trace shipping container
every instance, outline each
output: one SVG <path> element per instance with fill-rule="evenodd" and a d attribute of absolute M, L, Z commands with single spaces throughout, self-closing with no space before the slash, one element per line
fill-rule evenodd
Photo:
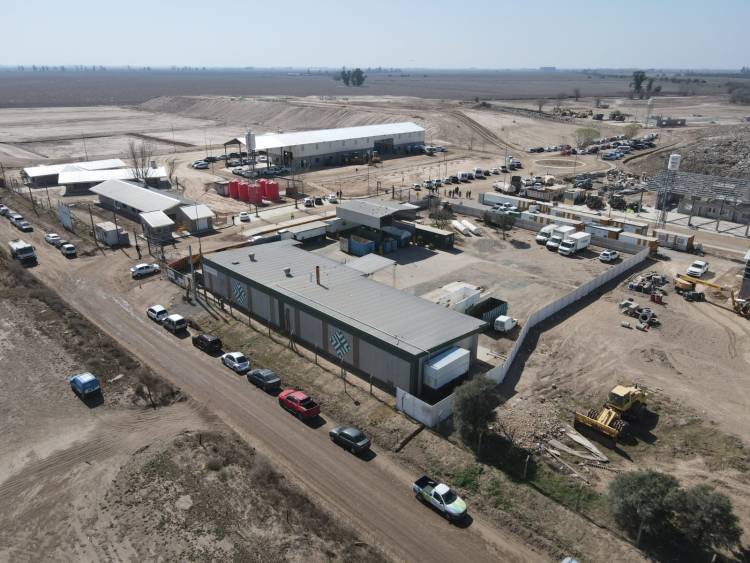
<path fill-rule="evenodd" d="M 506 315 L 508 311 L 508 302 L 492 297 L 491 297 L 467 309 L 466 313 L 471 316 L 482 320 L 492 325 L 497 317 L 502 315 Z"/>
<path fill-rule="evenodd" d="M 423 380 L 425 385 L 433 389 L 438 389 L 469 372 L 471 358 L 471 354 L 468 350 L 458 347 L 453 347 L 428 360 L 423 367 Z"/>
<path fill-rule="evenodd" d="M 662 229 L 654 229 L 653 233 L 657 240 L 659 245 L 668 248 L 684 251 L 692 250 L 694 246 L 694 235 L 679 233 Z"/>
<path fill-rule="evenodd" d="M 604 225 L 597 224 L 593 223 L 586 223 L 584 230 L 589 233 L 596 237 L 612 239 L 617 239 L 622 230 L 621 228 Z"/>
<path fill-rule="evenodd" d="M 638 234 L 636 233 L 623 232 L 619 234 L 618 240 L 640 248 L 648 247 L 652 253 L 655 253 L 661 243 L 657 238 Z"/>

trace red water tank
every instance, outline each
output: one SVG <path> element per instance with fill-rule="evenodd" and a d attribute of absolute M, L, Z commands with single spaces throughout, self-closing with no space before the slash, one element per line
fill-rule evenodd
<path fill-rule="evenodd" d="M 248 202 L 249 200 L 249 187 L 248 183 L 242 181 L 239 185 L 239 200 L 244 202 Z"/>
<path fill-rule="evenodd" d="M 249 184 L 249 202 L 253 204 L 258 205 L 262 203 L 258 186 L 254 183 Z"/>
<path fill-rule="evenodd" d="M 231 180 L 229 183 L 229 196 L 235 199 L 239 198 L 238 194 L 239 188 L 239 181 L 235 180 Z"/>
<path fill-rule="evenodd" d="M 274 181 L 269 181 L 266 186 L 265 195 L 265 199 L 272 201 L 279 201 L 280 197 L 279 196 L 279 186 L 278 182 Z"/>
<path fill-rule="evenodd" d="M 268 183 L 268 179 L 262 178 L 258 180 L 258 185 L 260 193 L 261 198 L 266 199 L 267 199 L 266 195 L 266 191 Z"/>

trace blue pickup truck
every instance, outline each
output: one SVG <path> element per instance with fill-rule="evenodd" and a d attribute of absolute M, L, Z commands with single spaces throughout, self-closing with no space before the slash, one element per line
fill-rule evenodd
<path fill-rule="evenodd" d="M 101 389 L 99 381 L 94 375 L 89 372 L 85 372 L 67 377 L 73 391 L 82 398 L 85 399 L 96 394 L 101 393 Z"/>

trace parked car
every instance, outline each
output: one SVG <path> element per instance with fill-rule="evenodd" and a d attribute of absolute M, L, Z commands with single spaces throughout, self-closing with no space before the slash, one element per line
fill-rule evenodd
<path fill-rule="evenodd" d="M 91 372 L 85 372 L 68 377 L 68 381 L 74 393 L 83 399 L 101 393 L 101 388 L 98 379 Z"/>
<path fill-rule="evenodd" d="M 17 222 L 16 227 L 22 232 L 31 232 L 34 230 L 32 225 L 26 221 L 24 220 L 20 220 L 22 221 Z"/>
<path fill-rule="evenodd" d="M 417 481 L 412 484 L 412 490 L 416 495 L 417 499 L 431 506 L 452 522 L 462 520 L 467 515 L 467 507 L 465 502 L 447 485 L 436 481 L 423 474 Z"/>
<path fill-rule="evenodd" d="M 238 216 L 240 221 L 243 222 L 249 222 L 250 220 L 250 214 L 245 211 L 241 211 Z"/>
<path fill-rule="evenodd" d="M 45 233 L 44 238 L 45 242 L 52 245 L 55 241 L 60 239 L 61 238 L 58 234 L 54 233 Z"/>
<path fill-rule="evenodd" d="M 461 182 L 460 178 L 456 175 L 452 175 L 451 177 L 450 175 L 450 180 L 451 184 L 458 184 Z"/>
<path fill-rule="evenodd" d="M 352 453 L 357 454 L 367 451 L 370 447 L 371 443 L 370 439 L 358 428 L 351 426 L 337 426 L 329 431 L 329 436 L 333 442 L 348 450 Z"/>
<path fill-rule="evenodd" d="M 222 355 L 221 360 L 223 364 L 239 374 L 243 374 L 249 370 L 251 366 L 249 361 L 242 352 L 230 352 Z"/>
<path fill-rule="evenodd" d="M 193 346 L 198 348 L 207 353 L 213 353 L 221 351 L 222 347 L 222 342 L 218 337 L 206 334 L 200 334 L 192 337 L 192 342 Z"/>
<path fill-rule="evenodd" d="M 615 261 L 619 258 L 619 252 L 615 250 L 606 249 L 601 252 L 598 259 L 602 262 L 609 263 Z"/>
<path fill-rule="evenodd" d="M 192 164 L 192 168 L 197 169 L 208 169 L 210 165 L 208 164 L 210 163 L 200 160 L 202 161 L 196 161 Z"/>
<path fill-rule="evenodd" d="M 6 215 L 9 210 L 10 209 L 6 206 L 2 204 L 0 204 L 0 216 L 2 216 Z"/>
<path fill-rule="evenodd" d="M 264 368 L 250 370 L 247 374 L 247 380 L 267 392 L 271 392 L 280 389 L 281 381 L 280 379 L 273 370 Z"/>
<path fill-rule="evenodd" d="M 324 202 L 322 198 L 318 196 L 317 195 L 314 199 L 314 204 L 318 206 L 320 206 L 324 205 Z"/>
<path fill-rule="evenodd" d="M 438 187 L 442 186 L 443 181 L 439 178 L 433 180 L 433 187 Z"/>
<path fill-rule="evenodd" d="M 329 194 L 327 198 L 329 203 L 333 204 L 337 204 L 338 202 L 337 196 L 334 194 Z"/>
<path fill-rule="evenodd" d="M 496 175 L 500 174 L 500 169 L 496 167 L 492 167 L 490 171 L 491 174 Z"/>
<path fill-rule="evenodd" d="M 133 279 L 137 279 L 143 277 L 155 274 L 160 272 L 160 266 L 155 263 L 142 263 L 130 268 L 130 271 Z"/>
<path fill-rule="evenodd" d="M 165 328 L 174 334 L 180 333 L 187 330 L 187 320 L 182 316 L 178 314 L 168 315 L 163 321 L 162 324 Z"/>
<path fill-rule="evenodd" d="M 62 245 L 67 244 L 70 242 L 63 238 L 58 238 L 53 240 L 51 243 L 54 247 L 59 249 Z"/>
<path fill-rule="evenodd" d="M 60 246 L 60 250 L 63 255 L 69 258 L 75 257 L 77 253 L 76 248 L 73 244 L 67 243 Z"/>
<path fill-rule="evenodd" d="M 314 207 L 314 203 L 312 198 L 306 197 L 305 199 L 304 197 L 303 203 L 304 207 Z"/>
<path fill-rule="evenodd" d="M 687 274 L 692 277 L 700 278 L 708 271 L 709 265 L 706 261 L 694 261 L 688 269 Z"/>
<path fill-rule="evenodd" d="M 320 415 L 320 406 L 307 395 L 303 392 L 290 388 L 282 390 L 278 396 L 278 400 L 281 407 L 301 419 L 310 419 Z"/>
<path fill-rule="evenodd" d="M 152 306 L 147 309 L 147 316 L 152 320 L 161 324 L 168 315 L 167 309 L 162 306 L 157 304 Z"/>
<path fill-rule="evenodd" d="M 219 159 L 219 157 L 209 156 L 206 157 L 202 160 L 207 163 L 213 163 L 218 161 Z"/>

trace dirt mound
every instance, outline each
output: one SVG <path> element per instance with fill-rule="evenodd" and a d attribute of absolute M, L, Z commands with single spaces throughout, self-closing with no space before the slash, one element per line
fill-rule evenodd
<path fill-rule="evenodd" d="M 155 98 L 144 103 L 139 106 L 147 111 L 173 113 L 227 123 L 236 124 L 239 130 L 257 127 L 259 133 L 271 131 L 312 129 L 356 126 L 383 123 L 410 121 L 415 120 L 414 116 L 407 113 L 384 111 L 378 109 L 345 105 L 318 103 L 312 99 L 233 98 L 227 97 L 193 97 L 174 96 Z"/>
<path fill-rule="evenodd" d="M 166 447 L 156 451 L 147 450 L 135 456 L 118 475 L 105 500 L 120 535 L 139 539 L 131 542 L 140 559 L 150 559 L 155 556 L 167 560 L 207 560 L 264 561 L 298 560 L 343 561 L 380 561 L 385 560 L 377 550 L 360 541 L 354 532 L 334 521 L 292 486 L 259 455 L 235 436 L 216 432 L 200 433 L 186 432 Z"/>

